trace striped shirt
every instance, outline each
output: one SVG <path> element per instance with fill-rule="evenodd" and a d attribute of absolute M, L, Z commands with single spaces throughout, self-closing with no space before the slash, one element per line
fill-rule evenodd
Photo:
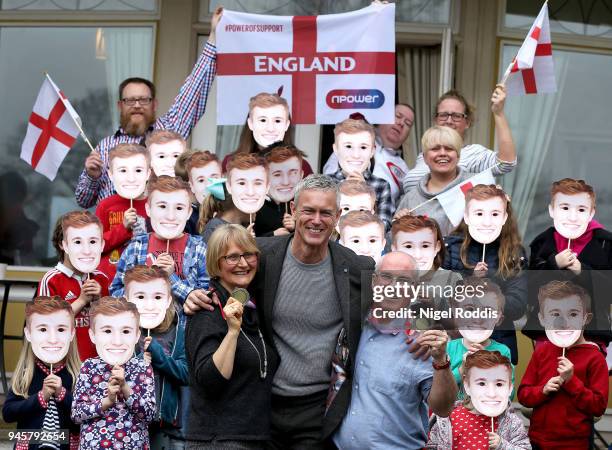
<path fill-rule="evenodd" d="M 500 160 L 497 152 L 490 150 L 479 144 L 473 144 L 462 147 L 458 166 L 462 168 L 467 172 L 475 173 L 479 173 L 493 166 L 492 174 L 496 176 L 511 172 L 517 166 L 517 160 L 510 162 Z M 422 152 L 418 157 L 414 168 L 409 170 L 408 174 L 403 178 L 403 187 L 404 193 L 407 193 L 418 185 L 419 181 L 422 177 L 430 172 L 429 167 L 425 164 Z"/>
<path fill-rule="evenodd" d="M 205 46 L 192 71 L 185 81 L 168 112 L 157 119 L 147 132 L 162 129 L 174 131 L 187 139 L 191 133 L 192 129 L 204 114 L 208 95 L 216 72 L 216 46 L 208 42 Z M 100 178 L 96 179 L 89 176 L 85 169 L 80 176 L 75 193 L 77 203 L 83 208 L 89 208 L 96 205 L 101 200 L 114 194 L 114 189 L 107 171 L 109 151 L 119 144 L 127 143 L 138 144 L 143 142 L 145 138 L 141 136 L 129 135 L 120 127 L 116 133 L 101 140 L 96 147 L 104 164 L 104 169 Z"/>

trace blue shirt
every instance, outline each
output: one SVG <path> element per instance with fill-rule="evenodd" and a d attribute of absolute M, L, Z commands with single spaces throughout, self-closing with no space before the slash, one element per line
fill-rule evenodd
<path fill-rule="evenodd" d="M 407 347 L 404 333 L 384 334 L 378 331 L 371 324 L 366 324 L 362 333 L 355 361 L 355 368 L 350 407 L 339 429 L 333 437 L 334 443 L 343 450 L 349 449 L 360 450 L 367 449 L 402 450 L 423 448 L 427 441 L 428 419 L 428 407 L 427 402 L 433 379 L 433 369 L 431 360 L 425 361 L 413 358 Z"/>

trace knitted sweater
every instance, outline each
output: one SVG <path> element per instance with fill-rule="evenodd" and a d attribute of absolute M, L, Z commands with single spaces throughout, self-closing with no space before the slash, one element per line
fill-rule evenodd
<path fill-rule="evenodd" d="M 501 439 L 501 443 L 497 450 L 531 450 L 531 446 L 524 426 L 520 417 L 516 414 L 510 405 L 507 410 L 500 416 L 496 420 L 495 430 Z M 453 448 L 453 427 L 451 421 L 452 413 L 450 418 L 446 418 L 436 417 L 436 421 L 430 432 L 429 440 L 426 446 L 427 449 L 449 450 Z M 461 406 L 461 402 L 455 404 L 455 411 Z M 490 430 L 482 429 L 483 434 Z M 468 411 L 468 415 L 473 413 Z M 486 419 L 490 424 L 490 419 Z"/>

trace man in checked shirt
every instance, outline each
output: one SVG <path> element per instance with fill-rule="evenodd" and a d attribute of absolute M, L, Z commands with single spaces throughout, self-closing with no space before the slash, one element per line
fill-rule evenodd
<path fill-rule="evenodd" d="M 211 22 L 211 30 L 209 38 L 191 73 L 186 79 L 168 112 L 156 119 L 155 115 L 158 103 L 155 97 L 155 85 L 148 80 L 140 78 L 128 78 L 119 85 L 120 99 L 117 104 L 120 115 L 120 127 L 114 134 L 106 137 L 99 142 L 96 148 L 85 161 L 85 168 L 79 178 L 75 193 L 77 203 L 84 208 L 95 206 L 98 202 L 114 193 L 112 183 L 108 174 L 108 152 L 117 145 L 123 143 L 134 143 L 144 145 L 145 138 L 153 130 L 164 129 L 176 132 L 187 140 L 193 128 L 205 112 L 207 97 L 216 72 L 216 61 L 215 30 L 224 10 L 220 7 L 215 10 Z"/>

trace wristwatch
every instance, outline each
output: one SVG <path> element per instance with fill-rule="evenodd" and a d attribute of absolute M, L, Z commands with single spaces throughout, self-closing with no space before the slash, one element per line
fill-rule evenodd
<path fill-rule="evenodd" d="M 445 362 L 441 364 L 437 364 L 436 362 L 432 361 L 432 365 L 435 370 L 442 370 L 446 369 L 450 367 L 450 360 L 447 354 L 446 357 L 446 362 Z"/>

